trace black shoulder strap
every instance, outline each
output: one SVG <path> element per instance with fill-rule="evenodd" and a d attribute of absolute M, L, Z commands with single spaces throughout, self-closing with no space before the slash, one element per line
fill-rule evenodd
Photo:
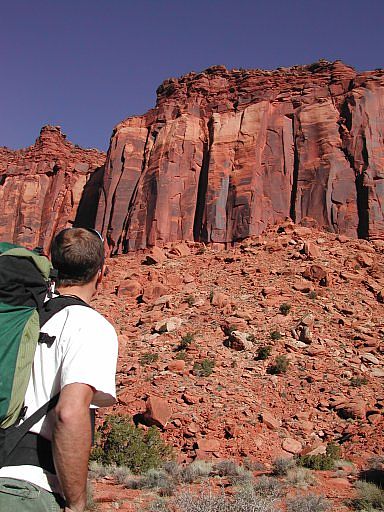
<path fill-rule="evenodd" d="M 57 313 L 63 309 L 68 306 L 75 305 L 80 305 L 86 307 L 92 307 L 81 299 L 79 297 L 62 295 L 57 296 L 45 302 L 42 310 L 39 315 L 40 319 L 40 328 L 50 319 Z"/>

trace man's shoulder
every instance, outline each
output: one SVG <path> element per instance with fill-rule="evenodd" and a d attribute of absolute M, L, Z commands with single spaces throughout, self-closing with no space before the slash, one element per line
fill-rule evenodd
<path fill-rule="evenodd" d="M 75 328 L 88 329 L 92 331 L 100 331 L 105 334 L 116 335 L 115 329 L 109 321 L 100 313 L 91 307 L 84 306 L 79 304 L 80 305 L 71 305 L 67 306 L 49 320 L 46 325 L 47 328 L 56 326 L 57 324 L 62 325 L 64 321 L 66 326 Z"/>

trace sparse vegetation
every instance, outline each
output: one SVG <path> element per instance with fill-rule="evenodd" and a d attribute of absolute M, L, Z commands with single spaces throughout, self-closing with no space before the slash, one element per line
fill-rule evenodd
<path fill-rule="evenodd" d="M 272 466 L 272 470 L 274 475 L 279 476 L 285 476 L 287 475 L 289 470 L 295 467 L 296 467 L 296 463 L 294 459 L 292 458 L 283 457 L 279 457 L 274 460 Z"/>
<path fill-rule="evenodd" d="M 211 474 L 212 470 L 212 464 L 201 460 L 197 460 L 189 464 L 182 469 L 180 473 L 180 481 L 187 483 L 192 483 L 202 478 L 207 478 Z"/>
<path fill-rule="evenodd" d="M 229 481 L 234 485 L 245 484 L 253 482 L 253 476 L 251 472 L 240 466 L 233 461 L 229 460 L 224 460 L 217 463 L 213 466 L 213 473 L 219 476 L 224 477 L 228 477 Z"/>
<path fill-rule="evenodd" d="M 272 349 L 272 347 L 267 345 L 263 345 L 258 348 L 256 359 L 260 360 L 264 360 L 268 358 L 270 356 Z"/>
<path fill-rule="evenodd" d="M 189 295 L 185 298 L 185 302 L 191 307 L 196 303 L 196 300 L 194 296 L 193 295 Z"/>
<path fill-rule="evenodd" d="M 276 498 L 281 496 L 283 492 L 283 489 L 281 484 L 276 478 L 268 476 L 263 475 L 256 480 L 252 488 L 254 493 L 260 496 L 266 496 Z"/>
<path fill-rule="evenodd" d="M 188 356 L 185 350 L 182 350 L 178 351 L 175 357 L 175 359 L 181 360 L 188 361 Z"/>
<path fill-rule="evenodd" d="M 142 355 L 139 360 L 140 364 L 143 366 L 152 364 L 158 360 L 159 356 L 157 353 L 149 352 L 147 352 Z"/>
<path fill-rule="evenodd" d="M 291 310 L 291 305 L 287 303 L 282 303 L 279 308 L 280 313 L 285 316 L 287 316 Z"/>
<path fill-rule="evenodd" d="M 353 387 L 362 387 L 360 386 L 365 385 L 368 383 L 368 379 L 366 377 L 356 376 L 357 377 L 352 377 L 350 380 L 350 385 Z"/>
<path fill-rule="evenodd" d="M 92 450 L 91 459 L 106 465 L 124 466 L 128 468 L 135 474 L 143 473 L 152 468 L 159 468 L 163 462 L 172 458 L 173 456 L 172 448 L 163 441 L 156 427 L 151 427 L 146 431 L 136 427 L 128 417 L 116 415 L 108 415 L 98 431 L 100 437 L 99 444 Z"/>
<path fill-rule="evenodd" d="M 207 358 L 205 359 L 204 359 L 200 362 L 195 362 L 193 368 L 193 373 L 195 376 L 202 377 L 206 377 L 212 374 L 214 366 L 215 366 L 215 360 Z"/>
<path fill-rule="evenodd" d="M 295 497 L 287 501 L 287 512 L 324 512 L 329 509 L 330 505 L 328 501 L 322 496 L 314 494 L 307 494 L 309 495 Z"/>
<path fill-rule="evenodd" d="M 178 349 L 179 350 L 186 350 L 191 344 L 194 340 L 195 338 L 195 334 L 189 332 L 183 336 L 182 337 L 179 344 Z"/>
<path fill-rule="evenodd" d="M 267 372 L 268 373 L 273 375 L 277 375 L 286 373 L 288 369 L 289 365 L 289 361 L 287 357 L 285 355 L 281 355 L 276 357 L 275 362 L 268 367 Z"/>
<path fill-rule="evenodd" d="M 253 486 L 247 486 L 239 491 L 234 497 L 227 497 L 224 493 L 214 494 L 210 489 L 202 491 L 200 494 L 185 493 L 181 493 L 176 500 L 176 508 L 182 512 L 276 512 L 275 503 L 275 498 L 270 496 L 263 496 L 256 492 Z"/>
<path fill-rule="evenodd" d="M 175 484 L 172 480 L 169 474 L 163 469 L 150 469 L 143 475 L 137 478 L 137 476 L 127 480 L 125 483 L 126 487 L 136 489 L 156 489 L 160 496 L 170 496 L 174 494 L 175 488 Z"/>
<path fill-rule="evenodd" d="M 272 339 L 274 341 L 280 340 L 282 336 L 280 332 L 281 331 L 275 330 L 270 333 L 271 340 Z"/>
<path fill-rule="evenodd" d="M 364 481 L 358 481 L 356 484 L 357 498 L 352 501 L 352 504 L 355 509 L 366 512 L 379 512 L 384 510 L 384 491 L 376 485 L 372 483 Z"/>
<path fill-rule="evenodd" d="M 286 476 L 286 482 L 297 487 L 305 488 L 315 483 L 315 478 L 312 471 L 304 467 L 294 467 L 289 469 Z"/>

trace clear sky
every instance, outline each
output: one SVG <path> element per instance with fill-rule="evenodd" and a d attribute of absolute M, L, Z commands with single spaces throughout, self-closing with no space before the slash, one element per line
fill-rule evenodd
<path fill-rule="evenodd" d="M 256 68 L 273 69 L 277 67 L 311 63 L 321 58 L 332 60 L 340 59 L 362 71 L 384 66 L 384 0 L 57 0 L 1 0 L 0 21 L 0 144 L 15 149 L 32 145 L 43 124 L 58 124 L 71 141 L 85 147 L 107 149 L 110 135 L 115 124 L 128 116 L 144 113 L 155 104 L 155 89 L 166 78 L 204 69 L 214 64 L 223 64 L 229 68 Z"/>

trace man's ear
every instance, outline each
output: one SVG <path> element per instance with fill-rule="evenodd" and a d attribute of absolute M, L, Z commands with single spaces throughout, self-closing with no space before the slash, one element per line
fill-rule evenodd
<path fill-rule="evenodd" d="M 101 282 L 103 278 L 105 270 L 105 265 L 103 265 L 103 267 L 98 271 L 97 276 L 96 286 L 98 286 Z"/>

